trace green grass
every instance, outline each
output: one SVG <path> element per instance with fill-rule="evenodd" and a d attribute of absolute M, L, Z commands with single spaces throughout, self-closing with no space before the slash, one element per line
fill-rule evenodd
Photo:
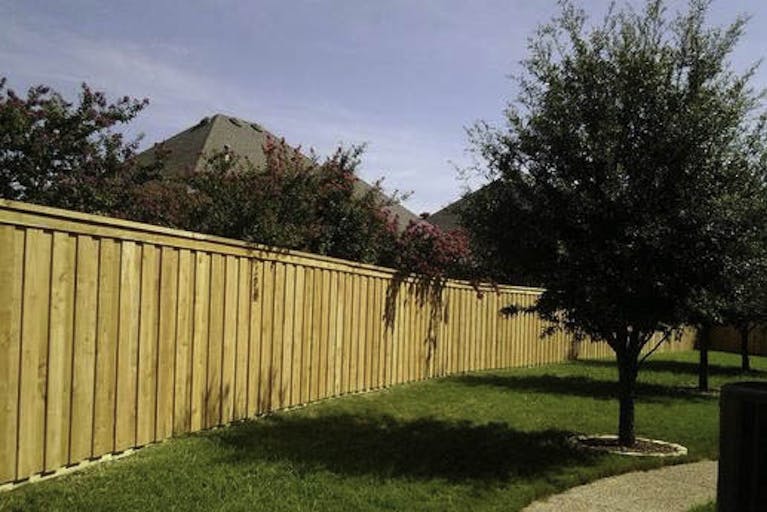
<path fill-rule="evenodd" d="M 22 487 L 0 496 L 0 510 L 122 511 L 133 510 L 244 510 L 287 511 L 330 510 L 380 511 L 517 510 L 537 498 L 611 474 L 658 466 L 671 461 L 581 453 L 566 443 L 572 433 L 613 433 L 617 422 L 617 404 L 614 398 L 616 373 L 611 361 L 586 361 L 530 369 L 484 372 L 400 386 L 385 391 L 336 399 L 225 428 L 174 439 L 115 462 L 99 464 L 78 473 Z M 717 457 L 718 397 L 692 392 L 696 382 L 696 353 L 656 357 L 640 374 L 640 397 L 637 407 L 637 431 L 640 435 L 682 443 L 689 448 L 689 455 L 675 462 Z M 744 378 L 738 374 L 739 356 L 712 353 L 711 386 Z M 753 366 L 760 371 L 747 378 L 767 378 L 767 358 L 754 358 Z"/>

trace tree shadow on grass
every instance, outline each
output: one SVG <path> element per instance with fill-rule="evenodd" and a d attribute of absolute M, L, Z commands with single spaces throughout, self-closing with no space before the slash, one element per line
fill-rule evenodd
<path fill-rule="evenodd" d="M 648 359 L 642 366 L 641 371 L 658 372 L 665 372 L 677 374 L 681 374 L 698 375 L 698 362 L 693 362 L 681 361 L 659 360 Z M 747 373 L 743 373 L 739 366 L 729 366 L 714 364 L 709 364 L 709 376 L 738 377 L 736 376 L 767 378 L 767 372 L 759 370 L 753 370 Z M 616 364 L 614 361 L 600 360 L 581 360 L 576 364 L 586 366 L 604 368 L 614 368 Z"/>
<path fill-rule="evenodd" d="M 478 375 L 462 375 L 451 379 L 465 385 L 498 387 L 518 391 L 558 395 L 585 397 L 601 400 L 613 400 L 618 398 L 618 381 L 601 380 L 577 376 L 562 377 L 554 375 L 538 375 L 528 376 L 482 374 Z M 717 399 L 709 395 L 700 394 L 691 389 L 638 382 L 637 387 L 637 397 L 641 400 L 647 402 L 665 402 L 678 399 L 703 402 Z"/>
<path fill-rule="evenodd" d="M 527 432 L 516 430 L 503 423 L 478 424 L 427 419 L 404 421 L 388 416 L 331 415 L 313 418 L 300 415 L 277 415 L 209 434 L 234 449 L 227 451 L 224 463 L 245 464 L 258 460 L 289 461 L 297 471 L 323 469 L 342 475 L 373 475 L 384 478 L 444 479 L 450 481 L 485 485 L 507 481 L 511 478 L 536 478 L 549 471 L 569 465 L 594 464 L 600 456 L 577 450 L 567 442 L 570 432 L 554 430 Z"/>

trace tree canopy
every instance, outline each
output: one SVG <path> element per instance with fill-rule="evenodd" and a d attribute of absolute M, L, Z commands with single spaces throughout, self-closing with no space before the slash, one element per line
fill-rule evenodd
<path fill-rule="evenodd" d="M 766 134 L 760 94 L 750 84 L 755 67 L 738 73 L 728 61 L 743 33 L 747 18 L 740 17 L 726 27 L 712 27 L 706 18 L 709 1 L 691 0 L 686 11 L 670 16 L 663 0 L 652 0 L 640 12 L 629 7 L 611 9 L 600 23 L 593 23 L 572 2 L 562 1 L 560 14 L 533 36 L 517 82 L 519 94 L 506 110 L 506 125 L 499 128 L 480 122 L 470 132 L 473 145 L 493 183 L 481 193 L 468 197 L 463 218 L 482 254 L 489 254 L 505 275 L 523 274 L 546 289 L 535 305 L 537 313 L 565 328 L 607 342 L 615 351 L 620 371 L 620 440 L 633 445 L 633 396 L 641 351 L 657 331 L 670 334 L 688 323 L 721 320 L 737 284 L 732 270 L 746 268 L 764 251 Z"/>

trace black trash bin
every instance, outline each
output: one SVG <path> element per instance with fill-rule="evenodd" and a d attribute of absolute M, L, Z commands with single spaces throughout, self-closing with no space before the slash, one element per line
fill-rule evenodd
<path fill-rule="evenodd" d="M 720 398 L 720 451 L 717 498 L 717 508 L 719 512 L 767 512 L 767 382 L 742 382 L 723 386 Z"/>

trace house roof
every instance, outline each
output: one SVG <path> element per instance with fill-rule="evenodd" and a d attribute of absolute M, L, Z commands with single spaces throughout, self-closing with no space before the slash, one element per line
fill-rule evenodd
<path fill-rule="evenodd" d="M 460 198 L 444 207 L 428 217 L 427 220 L 440 228 L 444 231 L 450 231 L 462 227 L 461 216 L 461 210 L 467 206 L 467 202 L 477 197 L 477 194 L 486 194 L 495 188 L 493 185 L 498 181 L 492 181 L 473 191 L 467 193 Z"/>
<path fill-rule="evenodd" d="M 459 211 L 464 199 L 460 198 L 454 202 L 449 204 L 443 208 L 432 214 L 427 218 L 428 222 L 435 225 L 445 231 L 450 231 L 460 227 L 460 218 Z"/>
<path fill-rule="evenodd" d="M 164 160 L 164 169 L 166 173 L 180 175 L 198 172 L 204 169 L 206 156 L 226 149 L 249 161 L 258 168 L 266 164 L 266 156 L 263 149 L 268 139 L 278 140 L 280 139 L 256 123 L 221 114 L 217 114 L 210 117 L 203 118 L 200 122 L 170 137 L 161 144 L 168 153 Z M 398 226 L 401 231 L 412 221 L 419 221 L 419 217 L 400 204 L 394 204 L 388 208 L 398 219 Z M 358 178 L 355 184 L 355 192 L 362 195 L 375 187 Z M 149 149 L 138 155 L 137 160 L 146 162 L 154 159 L 154 149 Z"/>

